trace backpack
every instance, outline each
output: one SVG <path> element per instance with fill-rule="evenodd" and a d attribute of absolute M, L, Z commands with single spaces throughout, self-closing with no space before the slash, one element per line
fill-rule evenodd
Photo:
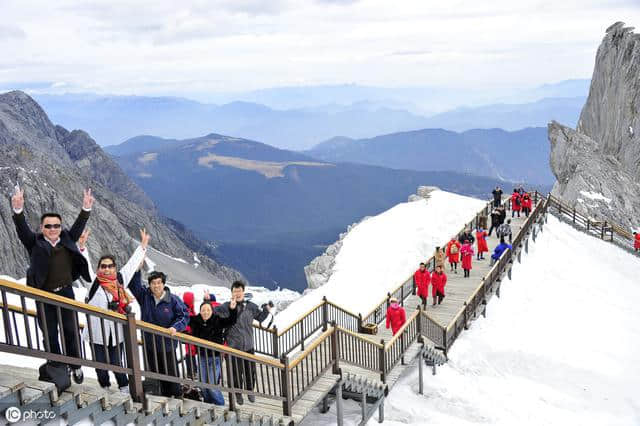
<path fill-rule="evenodd" d="M 100 287 L 100 284 L 97 278 L 96 278 L 93 283 L 90 289 L 85 298 L 85 303 L 88 304 L 89 302 L 94 296 L 96 292 Z M 117 280 L 119 284 L 124 286 L 122 274 L 119 271 L 117 274 Z"/>
<path fill-rule="evenodd" d="M 521 197 L 516 197 L 516 205 L 519 206 L 521 205 Z"/>
<path fill-rule="evenodd" d="M 457 245 L 455 244 L 451 244 L 450 247 L 450 254 L 457 254 L 459 250 Z"/>

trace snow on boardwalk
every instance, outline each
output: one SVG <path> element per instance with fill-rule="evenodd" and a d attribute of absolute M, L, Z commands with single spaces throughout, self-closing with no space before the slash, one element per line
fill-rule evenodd
<path fill-rule="evenodd" d="M 637 303 L 640 298 L 640 263 L 636 257 L 612 245 L 582 233 L 550 216 L 548 223 L 521 263 L 514 264 L 514 281 L 506 281 L 502 287 L 500 299 L 493 298 L 489 304 L 487 317 L 473 322 L 469 331 L 462 333 L 449 353 L 449 362 L 438 370 L 437 376 L 425 375 L 425 395 L 418 395 L 417 367 L 403 376 L 385 402 L 385 424 L 469 425 L 473 424 L 526 425 L 640 425 L 640 362 L 640 324 Z M 358 424 L 360 407 L 349 401 L 345 413 L 345 425 Z M 335 417 L 318 415 L 316 411 L 304 424 L 335 424 Z M 372 419 L 369 424 L 378 424 Z"/>
<path fill-rule="evenodd" d="M 353 312 L 365 314 L 375 307 L 388 292 L 399 285 L 417 269 L 418 264 L 432 256 L 436 246 L 441 246 L 466 223 L 468 223 L 487 202 L 447 192 L 437 190 L 432 192 L 429 199 L 399 204 L 388 210 L 357 225 L 345 238 L 341 249 L 336 258 L 333 274 L 325 285 L 304 295 L 275 317 L 275 324 L 281 330 L 297 320 L 301 313 L 306 312 L 321 302 L 323 296 L 327 296 L 328 300 Z"/>

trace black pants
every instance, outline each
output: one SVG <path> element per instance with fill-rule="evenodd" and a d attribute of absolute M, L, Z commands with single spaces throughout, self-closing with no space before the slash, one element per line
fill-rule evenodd
<path fill-rule="evenodd" d="M 107 359 L 106 355 L 108 352 L 109 358 L 109 362 L 111 365 L 122 366 L 122 364 L 118 362 L 118 352 L 121 360 L 124 360 L 124 344 L 122 343 L 116 346 L 112 344 L 112 336 L 109 336 L 109 341 L 107 345 L 99 344 L 93 344 L 95 357 L 95 361 L 107 363 Z M 96 369 L 96 373 L 100 386 L 105 387 L 110 387 L 109 370 Z M 127 375 L 123 373 L 114 373 L 119 387 L 123 387 L 129 384 Z"/>
<path fill-rule="evenodd" d="M 468 269 L 464 269 L 464 277 L 469 277 L 470 275 L 470 270 Z"/>
<path fill-rule="evenodd" d="M 530 212 L 529 208 L 523 208 L 523 212 L 524 212 L 526 217 L 528 217 Z"/>
<path fill-rule="evenodd" d="M 516 212 L 519 219 L 520 215 L 520 210 L 512 210 L 512 219 L 514 216 Z"/>
<path fill-rule="evenodd" d="M 253 390 L 256 373 L 255 363 L 254 362 L 234 357 L 232 364 L 232 369 L 234 385 L 235 388 L 240 388 L 248 390 Z M 253 354 L 253 350 L 247 352 Z"/>
<path fill-rule="evenodd" d="M 493 206 L 495 207 L 499 207 L 501 202 L 501 200 L 499 199 L 494 199 Z"/>
<path fill-rule="evenodd" d="M 457 265 L 458 263 L 456 262 L 454 263 L 450 263 L 450 266 L 451 270 L 455 270 L 453 269 L 457 270 Z"/>
<path fill-rule="evenodd" d="M 157 349 L 157 353 L 153 351 L 152 347 L 146 345 L 145 350 L 147 355 L 148 365 L 147 367 L 149 371 L 170 376 L 178 377 L 178 366 L 175 351 L 170 349 L 171 344 L 165 344 L 168 350 L 164 352 L 161 343 Z M 181 396 L 180 384 L 175 382 L 166 381 L 160 380 L 160 392 L 162 396 L 169 397 L 173 396 L 177 398 Z"/>
<path fill-rule="evenodd" d="M 438 305 L 441 304 L 442 300 L 444 299 L 445 295 L 439 292 L 436 292 L 437 303 Z"/>
<path fill-rule="evenodd" d="M 46 350 L 48 348 L 50 352 L 80 358 L 79 347 L 79 330 L 74 311 L 68 309 L 60 308 L 60 319 L 63 324 L 59 324 L 57 309 L 55 305 L 38 302 L 36 304 L 38 324 L 43 333 L 43 342 Z M 74 300 L 73 288 L 69 285 L 64 287 L 58 291 L 52 293 Z M 60 347 L 59 338 L 59 326 L 61 326 L 64 337 L 64 354 Z M 79 365 L 71 364 L 67 365 L 73 369 L 81 368 Z M 45 325 L 48 336 L 48 340 L 44 332 L 45 328 Z"/>

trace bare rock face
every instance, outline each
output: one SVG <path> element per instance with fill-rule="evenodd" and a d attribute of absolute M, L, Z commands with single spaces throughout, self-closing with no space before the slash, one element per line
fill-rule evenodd
<path fill-rule="evenodd" d="M 634 229 L 640 226 L 640 117 L 640 34 L 633 34 L 633 28 L 625 28 L 623 23 L 617 22 L 608 28 L 605 36 L 598 50 L 589 95 L 575 130 L 554 122 L 550 123 L 548 128 L 551 147 L 550 166 L 557 180 L 552 193 L 597 220 L 609 220 Z"/>
<path fill-rule="evenodd" d="M 5 197 L 0 207 L 0 275 L 23 277 L 28 265 L 26 251 L 18 239 L 13 222 L 9 198 L 15 185 L 19 184 L 25 191 L 25 214 L 32 229 L 37 229 L 40 214 L 47 211 L 55 211 L 61 214 L 64 226 L 70 226 L 80 211 L 83 189 L 90 186 L 96 199 L 88 225 L 91 231 L 88 247 L 93 257 L 108 253 L 115 255 L 118 263 L 123 265 L 138 244 L 136 240 L 139 228 L 144 227 L 151 232 L 153 249 L 149 256 L 159 269 L 169 273 L 169 277 L 175 284 L 210 283 L 216 285 L 229 285 L 231 281 L 243 277 L 239 272 L 219 264 L 198 250 L 205 245 L 177 223 L 157 215 L 149 198 L 102 150 L 84 131 L 69 132 L 60 126 L 54 126 L 40 106 L 22 91 L 0 94 L 0 190 Z M 194 262 L 194 252 L 198 252 L 198 262 Z"/>

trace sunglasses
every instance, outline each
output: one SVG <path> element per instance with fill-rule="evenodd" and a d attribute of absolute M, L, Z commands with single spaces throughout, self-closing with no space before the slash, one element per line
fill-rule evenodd
<path fill-rule="evenodd" d="M 116 266 L 116 265 L 112 263 L 110 264 L 103 264 L 99 265 L 99 268 L 102 269 L 108 269 L 115 268 Z"/>
<path fill-rule="evenodd" d="M 61 228 L 61 224 L 46 224 L 42 226 L 46 229 L 59 229 Z"/>

